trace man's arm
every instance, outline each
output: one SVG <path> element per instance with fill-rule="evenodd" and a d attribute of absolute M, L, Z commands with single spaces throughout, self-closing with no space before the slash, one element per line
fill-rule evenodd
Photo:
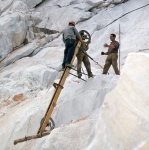
<path fill-rule="evenodd" d="M 109 47 L 110 49 L 119 48 L 119 43 L 116 41 L 111 44 L 109 46 L 108 44 L 104 44 L 104 47 Z"/>
<path fill-rule="evenodd" d="M 106 43 L 105 42 L 104 47 L 108 47 L 112 49 L 116 47 L 113 45 L 109 45 Z M 101 55 L 108 55 L 110 53 L 106 52 L 101 52 Z"/>
<path fill-rule="evenodd" d="M 62 32 L 62 38 L 63 42 L 65 42 L 64 35 Z"/>
<path fill-rule="evenodd" d="M 79 33 L 75 27 L 74 28 L 74 32 L 77 37 L 81 42 L 82 44 L 84 42 L 81 37 Z"/>
<path fill-rule="evenodd" d="M 90 41 L 88 41 L 86 45 L 88 51 L 89 48 L 89 44 L 92 42 Z"/>
<path fill-rule="evenodd" d="M 108 45 L 106 42 L 104 45 L 104 47 L 108 47 L 108 48 L 112 49 L 116 48 L 117 44 L 116 46 L 112 44 Z M 109 53 L 110 52 L 103 53 L 105 52 L 101 52 L 101 55 L 108 55 Z"/>
<path fill-rule="evenodd" d="M 110 53 L 106 52 L 101 52 L 101 55 L 108 55 Z"/>
<path fill-rule="evenodd" d="M 112 45 L 104 44 L 104 47 L 109 47 L 110 49 L 114 49 L 115 47 L 115 45 Z"/>

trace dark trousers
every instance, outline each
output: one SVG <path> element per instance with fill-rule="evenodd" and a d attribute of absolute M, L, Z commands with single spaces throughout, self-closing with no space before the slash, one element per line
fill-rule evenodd
<path fill-rule="evenodd" d="M 76 45 L 76 40 L 72 39 L 66 39 L 65 42 L 64 59 L 63 60 L 62 66 L 64 69 L 66 64 L 70 64 L 71 61 L 74 54 L 75 49 Z"/>

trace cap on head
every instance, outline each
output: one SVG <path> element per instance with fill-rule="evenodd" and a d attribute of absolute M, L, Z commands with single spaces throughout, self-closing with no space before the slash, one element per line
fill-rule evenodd
<path fill-rule="evenodd" d="M 69 24 L 73 24 L 71 25 L 75 26 L 75 22 L 74 21 L 70 21 Z"/>

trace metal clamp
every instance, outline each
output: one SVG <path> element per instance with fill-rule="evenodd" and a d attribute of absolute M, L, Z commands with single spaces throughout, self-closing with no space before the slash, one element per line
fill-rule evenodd
<path fill-rule="evenodd" d="M 53 83 L 54 88 L 58 88 L 56 87 L 63 89 L 64 87 L 59 84 L 55 83 Z"/>

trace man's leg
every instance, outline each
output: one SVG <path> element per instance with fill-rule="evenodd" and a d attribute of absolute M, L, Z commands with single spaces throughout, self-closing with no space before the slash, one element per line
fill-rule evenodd
<path fill-rule="evenodd" d="M 65 48 L 64 52 L 64 56 L 62 66 L 62 68 L 65 68 L 66 60 L 67 49 Z"/>
<path fill-rule="evenodd" d="M 120 74 L 117 66 L 117 61 L 118 57 L 117 53 L 113 53 L 112 56 L 112 65 L 115 72 L 115 74 L 119 75 Z"/>
<path fill-rule="evenodd" d="M 103 69 L 103 73 L 101 74 L 107 74 L 108 71 L 111 65 L 111 54 L 109 54 L 106 59 L 105 64 Z"/>
<path fill-rule="evenodd" d="M 76 45 L 76 43 L 74 39 L 69 39 L 68 50 L 67 56 L 66 59 L 66 64 L 70 64 L 73 56 L 74 54 L 75 49 Z"/>
<path fill-rule="evenodd" d="M 88 77 L 93 77 L 93 75 L 91 71 L 91 67 L 90 62 L 88 56 L 85 55 L 83 59 L 83 62 L 88 73 Z"/>
<path fill-rule="evenodd" d="M 65 43 L 64 58 L 63 59 L 62 68 L 65 68 L 67 55 L 68 55 L 68 40 L 66 40 Z"/>
<path fill-rule="evenodd" d="M 79 52 L 77 55 L 77 71 L 78 77 L 81 77 L 82 75 L 81 70 L 81 66 L 84 55 L 82 52 Z"/>

